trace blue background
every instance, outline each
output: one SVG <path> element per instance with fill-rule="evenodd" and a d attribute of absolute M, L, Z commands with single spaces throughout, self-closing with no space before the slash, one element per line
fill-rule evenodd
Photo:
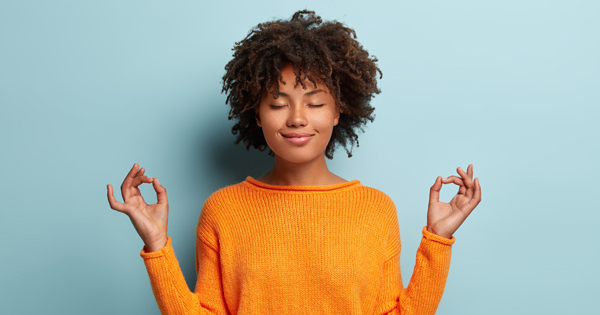
<path fill-rule="evenodd" d="M 273 160 L 265 154 L 234 146 L 220 82 L 234 43 L 244 38 L 251 26 L 275 18 L 289 18 L 296 10 L 309 8 L 327 20 L 336 19 L 355 29 L 360 43 L 380 60 L 382 94 L 375 97 L 376 119 L 360 136 L 360 145 L 349 160 L 341 149 L 329 164 L 332 171 L 349 180 L 357 179 L 390 195 L 397 206 L 403 245 L 401 262 L 404 283 L 408 285 L 426 216 L 429 189 L 436 177 L 456 174 L 456 168 L 473 163 L 475 176 L 480 177 L 484 199 L 456 234 L 449 280 L 437 314 L 599 314 L 598 295 L 600 255 L 597 228 L 600 216 L 597 200 L 600 75 L 600 1 L 346 1 L 271 1 L 0 1 L 0 314 L 159 314 L 140 253 L 143 244 L 127 216 L 110 209 L 106 199 L 106 183 L 118 187 L 135 161 L 168 188 L 170 204 L 169 234 L 189 286 L 195 286 L 194 235 L 201 205 L 214 190 L 266 172 Z M 456 192 L 456 186 L 443 186 L 442 201 L 448 201 Z M 142 187 L 149 201 L 155 202 L 150 185 Z"/>

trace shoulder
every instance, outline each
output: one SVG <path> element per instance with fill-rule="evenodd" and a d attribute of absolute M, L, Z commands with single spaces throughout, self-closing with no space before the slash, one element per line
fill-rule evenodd
<path fill-rule="evenodd" d="M 367 199 L 371 203 L 383 206 L 388 206 L 395 207 L 393 201 L 388 195 L 381 191 L 375 188 L 363 185 L 362 185 L 356 189 L 356 193 L 360 194 L 362 197 Z"/>
<path fill-rule="evenodd" d="M 349 196 L 356 208 L 362 208 L 375 217 L 385 221 L 391 220 L 397 217 L 397 210 L 392 198 L 382 191 L 372 187 L 366 186 L 362 185 L 362 184 L 351 191 L 352 196 Z"/>
<path fill-rule="evenodd" d="M 222 223 L 229 220 L 222 220 L 229 217 L 233 211 L 235 212 L 236 205 L 244 204 L 240 200 L 244 194 L 244 190 L 247 190 L 242 182 L 219 189 L 210 195 L 205 202 L 201 210 L 197 228 L 198 234 L 205 234 L 216 233 Z"/>
<path fill-rule="evenodd" d="M 232 204 L 239 203 L 241 198 L 247 194 L 247 189 L 243 182 L 241 182 L 236 184 L 230 185 L 223 188 L 219 189 L 210 195 L 205 202 L 203 210 L 216 209 L 226 207 Z"/>
<path fill-rule="evenodd" d="M 394 203 L 391 197 L 390 197 L 385 193 L 377 189 L 363 185 L 365 193 L 372 197 L 373 201 L 373 208 L 379 222 L 384 230 L 388 232 L 388 238 L 397 239 L 398 243 L 395 250 L 399 251 L 399 227 L 398 214 Z M 390 247 L 394 244 L 390 243 Z"/>

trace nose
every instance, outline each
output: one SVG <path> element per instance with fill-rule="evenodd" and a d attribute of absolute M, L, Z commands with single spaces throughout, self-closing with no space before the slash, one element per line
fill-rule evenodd
<path fill-rule="evenodd" d="M 308 122 L 307 120 L 306 111 L 303 105 L 295 105 L 291 108 L 293 109 L 289 111 L 289 116 L 287 122 L 287 126 L 290 127 L 302 127 L 306 126 Z"/>

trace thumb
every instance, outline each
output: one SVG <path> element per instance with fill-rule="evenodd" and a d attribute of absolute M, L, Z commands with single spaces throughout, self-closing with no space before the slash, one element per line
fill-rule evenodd
<path fill-rule="evenodd" d="M 441 176 L 438 176 L 434 184 L 430 189 L 430 194 L 429 203 L 439 202 L 439 197 L 442 184 Z"/>
<path fill-rule="evenodd" d="M 168 202 L 166 190 L 162 185 L 160 185 L 158 178 L 154 178 L 153 183 L 154 190 L 156 191 L 157 195 L 157 203 L 163 205 L 163 206 L 168 207 Z"/>

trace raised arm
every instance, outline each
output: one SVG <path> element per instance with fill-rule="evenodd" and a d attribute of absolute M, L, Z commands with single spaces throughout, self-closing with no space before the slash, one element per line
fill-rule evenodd
<path fill-rule="evenodd" d="M 195 291 L 191 292 L 185 280 L 171 245 L 171 238 L 168 238 L 167 245 L 155 252 L 146 252 L 145 247 L 140 254 L 144 260 L 149 276 L 153 292 L 162 315 L 213 314 L 225 315 L 229 314 L 224 300 L 219 260 L 219 253 L 197 238 L 196 251 L 197 280 Z"/>
<path fill-rule="evenodd" d="M 196 248 L 198 280 L 195 292 L 191 292 L 185 280 L 171 245 L 171 238 L 167 236 L 168 212 L 169 207 L 165 188 L 159 184 L 158 179 L 144 176 L 144 169 L 135 164 L 123 182 L 121 188 L 123 203 L 117 201 L 114 196 L 112 186 L 107 184 L 108 200 L 111 208 L 127 215 L 145 244 L 140 254 L 143 259 L 150 278 L 150 283 L 159 308 L 163 315 L 172 314 L 227 314 L 221 294 L 213 294 L 222 292 L 220 285 L 220 273 L 218 253 L 198 239 Z M 138 188 L 143 183 L 152 183 L 157 195 L 157 203 L 148 205 L 144 200 Z"/>
<path fill-rule="evenodd" d="M 445 179 L 437 178 L 430 191 L 430 197 L 428 211 L 428 225 L 423 228 L 421 242 L 417 251 L 415 267 L 409 285 L 404 288 L 400 271 L 400 238 L 397 218 L 393 222 L 388 243 L 392 244 L 390 252 L 397 253 L 384 262 L 384 282 L 382 289 L 379 314 L 426 315 L 431 315 L 435 314 L 443 294 L 450 267 L 451 253 L 451 246 L 455 242 L 454 233 L 481 200 L 481 190 L 478 179 L 473 180 L 473 165 L 469 166 L 466 174 L 459 166 L 457 170 L 461 177 L 451 176 Z M 449 203 L 439 202 L 439 193 L 443 183 L 454 183 L 460 186 L 458 193 Z"/>

